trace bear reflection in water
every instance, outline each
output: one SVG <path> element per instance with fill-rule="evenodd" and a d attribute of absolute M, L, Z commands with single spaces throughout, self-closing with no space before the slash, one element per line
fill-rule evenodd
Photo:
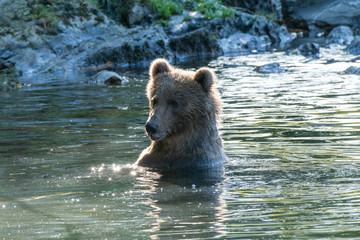
<path fill-rule="evenodd" d="M 180 177 L 172 172 L 158 174 L 153 172 L 146 171 L 142 171 L 137 174 L 137 184 L 143 188 L 144 196 L 148 196 L 146 203 L 150 208 L 147 212 L 147 216 L 152 220 L 151 224 L 146 226 L 144 231 L 151 235 L 149 239 L 206 239 L 221 238 L 226 235 L 226 216 L 230 216 L 225 198 L 227 187 L 225 181 L 215 183 L 220 180 L 213 175 L 215 171 L 208 171 L 202 169 L 199 171 L 193 171 L 193 175 L 181 176 Z M 211 174 L 207 176 L 206 172 Z"/>
<path fill-rule="evenodd" d="M 147 95 L 150 107 L 149 116 L 145 126 L 147 135 L 152 139 L 151 145 L 142 152 L 136 163 L 137 165 L 150 168 L 161 171 L 181 172 L 196 169 L 217 169 L 216 172 L 222 171 L 223 163 L 226 158 L 223 148 L 222 138 L 219 135 L 218 124 L 220 120 L 219 115 L 222 109 L 220 96 L 216 86 L 216 77 L 214 73 L 211 69 L 204 67 L 199 69 L 195 72 L 179 69 L 172 66 L 164 59 L 157 59 L 150 65 L 150 78 L 147 87 Z"/>

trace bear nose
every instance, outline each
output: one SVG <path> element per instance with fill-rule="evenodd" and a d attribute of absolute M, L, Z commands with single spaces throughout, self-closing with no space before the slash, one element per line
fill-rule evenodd
<path fill-rule="evenodd" d="M 147 122 L 145 126 L 146 130 L 149 134 L 153 134 L 157 132 L 158 127 L 157 124 L 151 122 Z"/>

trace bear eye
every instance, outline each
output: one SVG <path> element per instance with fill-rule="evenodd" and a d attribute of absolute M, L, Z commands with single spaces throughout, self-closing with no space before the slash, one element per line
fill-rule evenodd
<path fill-rule="evenodd" d="M 155 97 L 151 99 L 151 105 L 154 106 L 158 103 L 158 99 Z"/>
<path fill-rule="evenodd" d="M 178 105 L 178 101 L 174 100 L 169 100 L 168 104 L 175 108 L 178 107 L 179 103 Z"/>

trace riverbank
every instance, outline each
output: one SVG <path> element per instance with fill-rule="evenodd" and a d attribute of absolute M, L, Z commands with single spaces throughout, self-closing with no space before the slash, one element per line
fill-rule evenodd
<path fill-rule="evenodd" d="M 126 11 L 120 6 L 104 6 L 103 1 L 70 1 L 20 0 L 18 1 L 2 1 L 0 19 L 0 71 L 4 74 L 12 73 L 11 78 L 4 77 L 10 84 L 2 84 L 2 89 L 10 89 L 17 86 L 18 79 L 34 74 L 52 72 L 85 71 L 139 67 L 146 67 L 154 59 L 160 57 L 165 58 L 174 64 L 191 60 L 227 55 L 233 55 L 280 50 L 288 50 L 294 39 L 308 36 L 317 38 L 328 36 L 330 30 L 337 25 L 336 21 L 321 26 L 311 19 L 300 21 L 290 16 L 299 16 L 292 6 L 297 1 L 257 1 L 257 9 L 247 1 L 223 1 L 229 5 L 222 5 L 220 1 L 178 1 L 173 11 L 163 12 L 159 8 L 170 1 L 120 1 L 127 7 Z M 350 26 L 346 30 L 346 36 L 342 30 L 332 36 L 325 46 L 333 44 L 351 44 L 357 48 L 353 35 L 360 31 Z M 316 55 L 320 47 L 310 43 L 295 51 L 290 49 L 290 53 Z M 112 10 L 117 8 L 122 13 L 117 16 Z M 302 22 L 297 27 L 295 22 Z M 155 3 L 160 3 L 157 9 Z M 293 32 L 289 34 L 288 27 Z M 310 6 L 301 6 L 305 9 Z"/>

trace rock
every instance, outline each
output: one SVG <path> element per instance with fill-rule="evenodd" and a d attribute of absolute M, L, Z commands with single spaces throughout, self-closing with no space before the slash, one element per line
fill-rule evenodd
<path fill-rule="evenodd" d="M 184 10 L 182 15 L 175 15 L 169 18 L 168 25 L 167 29 L 169 34 L 173 34 L 178 35 L 186 33 L 186 32 L 195 30 L 200 28 L 206 26 L 203 14 L 202 14 L 198 12 L 193 12 L 185 10 Z"/>
<path fill-rule="evenodd" d="M 264 52 L 270 49 L 271 45 L 271 43 L 270 38 L 266 35 L 258 37 L 259 36 L 254 36 L 249 34 L 238 32 L 226 38 L 224 38 L 219 40 L 219 44 L 222 49 L 223 53 L 240 53 L 245 51 L 246 50 L 252 51 L 255 50 L 259 52 Z"/>
<path fill-rule="evenodd" d="M 278 63 L 269 63 L 271 64 L 266 64 L 262 66 L 254 68 L 256 69 L 254 70 L 260 73 L 280 73 L 285 71 L 284 69 L 280 68 L 280 64 Z"/>
<path fill-rule="evenodd" d="M 245 33 L 249 31 L 251 28 L 254 22 L 254 16 L 250 14 L 241 12 L 237 12 L 235 18 L 231 19 L 228 19 L 229 23 L 229 25 L 233 25 L 237 30 Z"/>
<path fill-rule="evenodd" d="M 20 86 L 18 79 L 18 78 L 20 75 L 18 71 L 14 68 L 5 68 L 0 70 L 0 91 L 10 91 Z"/>
<path fill-rule="evenodd" d="M 128 82 L 127 78 L 116 73 L 111 71 L 104 70 L 97 73 L 97 74 L 92 77 L 91 76 L 91 80 L 96 82 L 99 83 L 103 83 L 107 85 L 119 85 L 124 82 Z"/>
<path fill-rule="evenodd" d="M 175 16 L 171 16 L 168 22 L 168 26 L 169 30 L 172 34 L 177 34 L 182 33 L 186 31 L 187 31 L 189 23 L 183 20 L 185 19 L 184 15 L 173 15 Z"/>
<path fill-rule="evenodd" d="M 271 0 L 272 10 L 272 11 L 275 15 L 277 19 L 278 22 L 282 22 L 283 20 L 283 16 L 282 12 L 283 12 L 281 0 Z"/>
<path fill-rule="evenodd" d="M 169 33 L 172 34 L 182 34 L 186 33 L 189 29 L 191 24 L 193 24 L 197 21 L 193 21 L 193 23 L 190 22 L 193 20 L 189 21 L 185 21 L 185 16 L 187 15 L 175 15 L 171 17 L 170 18 L 168 22 L 168 26 L 167 28 Z M 202 27 L 200 26 L 194 28 L 197 28 L 195 29 Z"/>
<path fill-rule="evenodd" d="M 4 59 L 5 60 L 6 60 L 13 56 L 14 55 L 13 52 L 6 49 L 4 49 L 0 51 L 0 58 Z"/>
<path fill-rule="evenodd" d="M 57 55 L 55 54 L 49 49 L 45 47 L 38 49 L 34 49 L 30 47 L 25 48 L 17 50 L 17 54 L 10 58 L 9 61 L 14 62 L 16 67 L 20 71 L 24 73 L 45 72 L 49 71 L 53 68 L 53 63 L 57 63 L 59 59 Z"/>
<path fill-rule="evenodd" d="M 351 54 L 358 55 L 360 55 L 360 36 L 356 36 L 350 44 L 350 45 L 347 46 L 346 51 Z"/>
<path fill-rule="evenodd" d="M 141 6 L 140 4 L 136 2 L 127 16 L 127 22 L 130 27 L 134 27 L 135 25 L 139 24 L 150 14 L 150 10 L 149 8 L 145 6 Z"/>
<path fill-rule="evenodd" d="M 333 59 L 329 59 L 327 60 L 326 60 L 325 64 L 331 64 L 339 62 L 338 60 Z"/>
<path fill-rule="evenodd" d="M 169 39 L 169 46 L 171 50 L 174 54 L 175 60 L 182 61 L 189 58 L 197 58 L 199 59 L 212 56 L 212 57 L 221 55 L 224 53 L 218 43 L 215 35 L 210 33 L 206 28 L 200 28 L 200 29 L 178 36 Z"/>
<path fill-rule="evenodd" d="M 84 51 L 84 55 L 79 55 L 74 64 L 86 67 L 95 67 L 107 65 L 108 62 L 111 62 L 113 67 L 120 67 L 124 68 L 129 67 L 145 67 L 154 59 L 160 56 L 167 59 L 172 59 L 173 55 L 169 48 L 169 39 L 161 26 L 156 25 L 149 27 L 141 27 L 133 28 L 124 32 L 116 32 L 111 35 L 107 35 L 109 38 L 104 41 L 98 39 L 99 43 L 97 43 L 95 38 L 90 46 L 90 41 Z"/>
<path fill-rule="evenodd" d="M 122 0 L 116 1 L 97 1 L 107 16 L 86 1 L 35 1 L 34 7 L 25 0 L 0 2 L 0 21 L 4 26 L 0 26 L 0 55 L 1 63 L 4 68 L 15 67 L 22 73 L 37 73 L 53 71 L 60 71 L 105 69 L 110 66 L 115 67 L 145 67 L 155 58 L 162 57 L 171 61 L 192 58 L 201 58 L 221 55 L 225 52 L 240 52 L 244 50 L 255 50 L 261 52 L 267 51 L 274 47 L 283 49 L 292 39 L 292 35 L 287 32 L 286 28 L 275 23 L 267 18 L 237 11 L 233 18 L 219 18 L 207 21 L 202 14 L 198 12 L 184 11 L 182 15 L 171 17 L 168 28 L 156 25 L 150 25 L 147 21 L 156 19 L 146 7 L 147 2 Z M 280 0 L 263 1 L 253 0 L 245 0 L 251 2 L 262 2 L 273 12 L 280 14 L 281 7 Z M 46 18 L 40 16 L 38 10 L 47 7 Z M 110 19 L 109 14 L 115 19 L 126 25 L 126 27 Z M 48 31 L 53 24 L 56 31 Z M 141 23 L 145 26 L 135 26 Z"/>
<path fill-rule="evenodd" d="M 326 44 L 328 45 L 332 44 L 339 45 L 349 45 L 352 41 L 354 38 L 352 30 L 347 26 L 338 26 L 332 30 L 326 38 Z"/>
<path fill-rule="evenodd" d="M 281 27 L 277 27 L 271 31 L 270 32 L 269 34 L 271 39 L 272 39 L 273 46 L 283 50 L 289 47 L 291 43 L 296 37 L 296 33 L 292 34 L 290 34 L 287 30 L 285 26 L 279 26 Z"/>
<path fill-rule="evenodd" d="M 360 0 L 322 0 L 314 1 L 292 0 L 284 0 L 283 8 L 285 4 L 287 14 L 290 21 L 295 22 L 300 22 L 305 21 L 309 27 L 309 25 L 315 25 L 321 28 L 331 28 L 334 26 L 344 25 L 353 26 L 357 26 L 359 22 L 360 14 Z"/>
<path fill-rule="evenodd" d="M 209 32 L 214 38 L 218 38 L 218 41 L 221 47 L 224 52 L 237 52 L 243 49 L 256 50 L 260 52 L 266 51 L 273 47 L 283 49 L 289 46 L 290 42 L 295 38 L 295 35 L 289 34 L 285 26 L 280 26 L 276 23 L 263 16 L 259 16 L 255 17 L 247 13 L 237 12 L 234 18 L 219 18 L 208 21 L 204 20 L 202 15 L 195 17 L 189 21 L 184 21 L 184 15 L 171 16 L 167 30 L 168 35 L 183 35 L 189 32 L 197 30 L 202 28 Z M 190 14 L 193 12 L 188 13 L 184 11 L 184 14 Z M 194 11 L 193 14 L 198 15 Z"/>
<path fill-rule="evenodd" d="M 313 43 L 304 43 L 299 46 L 298 49 L 301 55 L 306 56 L 311 56 L 315 58 L 318 58 L 320 53 L 320 48 L 319 44 Z"/>
<path fill-rule="evenodd" d="M 360 60 L 360 57 L 356 57 L 350 60 L 352 62 L 356 62 Z"/>
<path fill-rule="evenodd" d="M 343 72 L 346 74 L 353 74 L 360 75 L 360 68 L 357 68 L 353 66 L 352 66 L 348 68 Z"/>
<path fill-rule="evenodd" d="M 0 56 L 5 55 L 5 57 L 1 57 L 0 60 L 0 70 L 6 69 L 10 69 L 10 68 L 14 67 L 15 63 L 14 63 L 10 61 L 8 61 L 8 56 L 10 57 L 10 56 L 6 54 L 7 50 L 6 49 L 5 54 L 3 54 Z"/>
<path fill-rule="evenodd" d="M 279 26 L 279 25 L 263 16 L 258 16 L 260 17 L 257 17 L 254 23 L 249 32 L 251 34 L 261 36 L 266 35 L 270 37 L 272 45 L 277 48 L 284 49 L 289 46 L 290 42 L 295 39 L 295 35 L 289 34 L 285 26 Z"/>

